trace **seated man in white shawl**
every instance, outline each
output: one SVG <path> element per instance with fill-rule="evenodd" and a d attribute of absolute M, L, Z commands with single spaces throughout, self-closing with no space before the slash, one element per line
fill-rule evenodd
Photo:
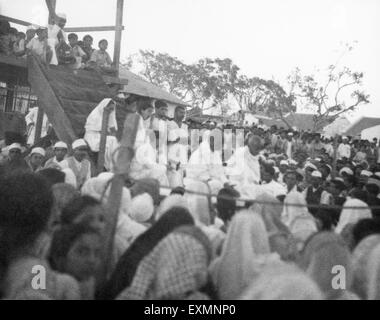
<path fill-rule="evenodd" d="M 110 98 L 106 98 L 101 101 L 90 114 L 87 119 L 85 127 L 86 132 L 84 138 L 88 143 L 90 147 L 92 152 L 97 153 L 100 151 L 100 145 L 102 126 L 104 112 L 110 112 L 108 121 L 107 130 L 107 134 L 105 154 L 105 167 L 108 171 L 112 169 L 112 157 L 113 153 L 117 148 L 119 144 L 115 136 L 118 128 L 116 118 L 116 110 L 115 112 L 116 102 Z M 125 93 L 119 92 L 117 96 L 118 99 L 123 98 Z"/>
<path fill-rule="evenodd" d="M 221 134 L 218 135 L 219 130 L 214 130 L 212 133 L 208 131 L 203 134 L 202 142 L 196 150 L 191 154 L 186 170 L 186 180 L 198 180 L 207 183 L 210 187 L 213 194 L 216 194 L 223 186 L 228 181 L 225 175 L 220 151 L 222 144 Z"/>
<path fill-rule="evenodd" d="M 237 149 L 235 153 L 229 160 L 227 163 L 226 173 L 228 176 L 232 185 L 236 185 L 235 189 L 243 196 L 251 197 L 253 195 L 246 192 L 250 189 L 255 189 L 255 186 L 259 185 L 261 178 L 260 157 L 259 153 L 262 147 L 262 143 L 261 138 L 255 135 L 248 136 L 248 145 L 242 148 Z"/>
<path fill-rule="evenodd" d="M 135 155 L 131 162 L 130 173 L 131 178 L 138 180 L 147 178 L 151 178 L 155 179 L 159 181 L 161 186 L 169 186 L 169 183 L 167 175 L 167 166 L 157 162 L 157 152 L 155 147 L 155 143 L 156 139 L 153 130 L 147 130 L 144 128 L 143 119 L 144 118 L 140 117 L 140 121 L 136 137 L 135 146 Z"/>

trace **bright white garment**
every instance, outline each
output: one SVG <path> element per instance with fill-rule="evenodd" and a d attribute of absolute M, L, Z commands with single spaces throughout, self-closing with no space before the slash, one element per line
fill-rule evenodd
<path fill-rule="evenodd" d="M 287 194 L 284 200 L 284 204 L 283 211 L 281 217 L 282 221 L 289 229 L 296 239 L 300 241 L 305 241 L 312 234 L 317 231 L 316 223 L 314 219 L 311 215 L 308 210 L 307 205 L 305 198 L 301 193 L 297 191 L 295 187 L 292 191 Z"/>
<path fill-rule="evenodd" d="M 34 144 L 36 125 L 38 116 L 38 112 L 39 108 L 35 107 L 30 109 L 28 114 L 25 117 L 26 125 L 28 126 L 32 124 L 33 125 L 30 130 L 29 128 L 28 135 L 27 143 L 28 145 L 32 145 Z M 44 113 L 42 125 L 41 130 L 41 138 L 46 136 L 50 125 L 48 121 L 48 119 L 45 113 Z"/>
<path fill-rule="evenodd" d="M 221 256 L 214 260 L 210 267 L 210 271 L 212 278 L 220 299 L 227 300 L 238 299 L 240 295 L 244 292 L 252 281 L 263 271 L 267 264 L 278 262 L 279 258 L 277 254 L 271 254 L 268 236 L 263 219 L 259 215 L 247 210 L 235 215 L 228 230 L 227 237 L 224 243 Z"/>
<path fill-rule="evenodd" d="M 168 128 L 170 131 L 173 130 L 176 132 L 176 136 L 178 136 L 180 140 L 178 144 L 179 152 L 179 158 L 181 165 L 182 168 L 185 168 L 188 162 L 188 157 L 189 143 L 188 139 L 189 135 L 188 127 L 186 124 L 182 124 L 180 128 L 177 123 L 174 121 L 170 121 L 168 125 Z"/>
<path fill-rule="evenodd" d="M 263 192 L 268 194 L 274 197 L 275 198 L 278 196 L 287 194 L 287 189 L 281 184 L 273 180 L 271 182 L 264 184 L 261 185 L 261 189 Z"/>
<path fill-rule="evenodd" d="M 203 181 L 205 182 L 209 180 L 218 180 L 223 184 L 228 181 L 225 175 L 221 156 L 219 151 L 212 151 L 208 142 L 206 138 L 200 145 L 198 149 L 194 152 L 192 154 L 186 169 L 186 174 L 187 178 L 197 180 Z"/>
<path fill-rule="evenodd" d="M 252 282 L 250 286 L 241 297 L 241 300 L 323 300 L 324 296 L 317 284 L 307 275 L 294 265 L 289 264 L 282 262 L 270 266 L 264 270 L 258 279 Z"/>
<path fill-rule="evenodd" d="M 88 160 L 86 159 L 85 159 L 81 162 L 77 161 L 74 157 L 71 157 L 73 161 L 72 162 L 75 167 L 76 168 L 71 168 L 69 164 L 68 159 L 66 159 L 60 162 L 60 165 L 62 169 L 71 169 L 74 173 L 76 172 L 80 173 L 82 172 L 82 168 L 83 166 L 87 166 L 87 170 L 84 175 L 85 177 L 85 181 L 89 180 L 91 177 L 91 166 Z"/>
<path fill-rule="evenodd" d="M 150 178 L 157 179 L 160 183 L 161 186 L 169 186 L 169 182 L 166 173 L 167 171 L 166 166 L 158 164 L 156 160 L 157 156 L 155 151 L 149 141 L 137 147 L 135 155 L 131 163 L 130 176 L 134 179 L 138 180 L 146 178 Z"/>
<path fill-rule="evenodd" d="M 214 256 L 218 252 L 220 252 L 222 244 L 225 238 L 225 234 L 221 231 L 219 227 L 215 225 L 215 222 L 212 218 L 210 208 L 210 202 L 208 196 L 198 195 L 186 192 L 184 196 L 187 203 L 187 207 L 190 213 L 194 219 L 196 224 L 206 235 L 209 239 L 211 243 Z M 188 179 L 186 179 L 185 189 L 189 191 L 202 193 L 205 194 L 210 194 L 210 189 L 206 183 L 199 181 Z"/>
<path fill-rule="evenodd" d="M 111 98 L 104 99 L 95 107 L 87 118 L 85 126 L 85 130 L 86 130 L 84 138 L 88 143 L 90 147 L 93 152 L 99 152 L 103 118 L 104 110 L 110 103 L 113 103 Z M 118 129 L 116 118 L 116 112 L 114 108 L 110 113 L 109 116 L 108 124 L 107 128 L 107 132 L 112 128 Z"/>
<path fill-rule="evenodd" d="M 351 149 L 350 145 L 341 143 L 338 148 L 337 151 L 337 158 L 339 159 L 343 159 L 341 158 L 345 157 L 349 159 L 351 155 Z"/>
<path fill-rule="evenodd" d="M 131 219 L 130 215 L 131 203 L 131 196 L 129 190 L 124 187 L 122 191 L 122 195 L 119 210 L 119 214 L 117 223 L 116 236 L 123 240 L 126 245 L 128 246 L 142 233 L 146 230 L 146 227 Z M 101 174 L 97 177 L 88 180 L 83 186 L 81 190 L 82 195 L 86 195 L 91 196 L 105 204 L 107 204 L 110 195 L 111 187 L 111 179 L 115 176 L 111 173 L 106 172 Z"/>
<path fill-rule="evenodd" d="M 253 156 L 250 152 L 247 146 L 236 150 L 236 152 L 230 159 L 227 163 L 226 173 L 232 183 L 236 183 L 238 185 L 247 185 L 254 184 L 258 185 L 261 179 L 260 166 L 259 160 L 260 156 Z"/>
<path fill-rule="evenodd" d="M 58 60 L 57 56 L 56 51 L 55 49 L 59 42 L 58 39 L 58 33 L 61 32 L 63 37 L 64 41 L 67 42 L 66 34 L 58 25 L 54 24 L 55 25 L 48 25 L 48 43 L 51 48 L 53 53 L 52 58 L 50 64 L 54 65 L 58 65 Z"/>
<path fill-rule="evenodd" d="M 334 153 L 334 148 L 332 144 L 330 143 L 328 143 L 324 145 L 324 147 L 326 151 L 327 154 L 331 157 L 333 157 Z"/>
<path fill-rule="evenodd" d="M 372 213 L 367 204 L 359 199 L 348 199 L 344 204 L 340 217 L 339 221 L 335 230 L 337 233 L 341 233 L 345 226 L 349 224 L 356 224 L 359 220 L 372 217 Z"/>

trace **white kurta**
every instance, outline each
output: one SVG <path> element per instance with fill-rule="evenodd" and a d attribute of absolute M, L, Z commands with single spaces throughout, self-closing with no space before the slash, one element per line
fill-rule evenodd
<path fill-rule="evenodd" d="M 286 195 L 287 191 L 287 189 L 281 184 L 273 180 L 271 182 L 261 185 L 261 190 L 266 193 L 274 197 L 275 198 L 278 196 L 282 195 Z"/>
<path fill-rule="evenodd" d="M 341 143 L 338 148 L 337 151 L 337 158 L 339 159 L 343 159 L 341 158 L 345 157 L 349 159 L 351 155 L 351 149 L 350 145 Z"/>
<path fill-rule="evenodd" d="M 30 124 L 34 124 L 28 132 L 28 136 L 27 143 L 28 145 L 32 145 L 34 144 L 36 125 L 38 116 L 38 112 L 39 108 L 35 107 L 30 109 L 28 114 L 25 117 L 26 125 L 29 126 Z M 45 137 L 47 135 L 48 129 L 50 125 L 47 117 L 44 113 L 43 120 L 41 131 L 41 137 Z"/>
<path fill-rule="evenodd" d="M 229 177 L 230 181 L 239 185 L 246 185 L 253 184 L 258 185 L 261 179 L 260 166 L 259 160 L 260 156 L 253 156 L 250 152 L 247 146 L 238 149 L 234 155 L 230 159 L 227 163 L 226 173 Z"/>
<path fill-rule="evenodd" d="M 221 156 L 220 152 L 216 151 L 212 152 L 208 143 L 207 140 L 201 143 L 199 147 L 191 156 L 188 164 L 186 170 L 186 174 L 187 178 L 195 180 L 199 180 L 205 182 L 209 180 L 215 180 L 220 181 L 222 185 L 228 181 L 225 175 Z"/>
<path fill-rule="evenodd" d="M 52 58 L 50 64 L 54 65 L 58 65 L 58 60 L 55 48 L 58 44 L 58 34 L 61 30 L 64 39 L 67 43 L 66 34 L 58 25 L 54 24 L 55 25 L 49 25 L 48 28 L 48 43 L 51 48 L 53 53 Z"/>

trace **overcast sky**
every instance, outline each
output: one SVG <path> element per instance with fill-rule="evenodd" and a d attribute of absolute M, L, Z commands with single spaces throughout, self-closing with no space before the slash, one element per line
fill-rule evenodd
<path fill-rule="evenodd" d="M 380 0 L 209 0 L 125 0 L 124 20 L 125 30 L 123 34 L 122 59 L 141 49 L 150 49 L 171 54 L 189 63 L 203 57 L 231 58 L 245 74 L 269 79 L 273 78 L 281 83 L 285 82 L 286 77 L 296 66 L 305 72 L 311 72 L 317 68 L 324 68 L 335 61 L 339 53 L 341 43 L 358 41 L 356 49 L 341 62 L 354 70 L 365 72 L 364 87 L 371 96 L 371 104 L 361 108 L 357 115 L 380 116 Z M 76 26 L 113 25 L 115 21 L 116 0 L 57 0 L 57 11 L 65 12 L 68 16 L 67 26 Z M 2 14 L 37 23 L 46 24 L 45 0 L 0 0 L 0 9 Z M 112 33 L 95 34 L 96 41 L 104 37 L 109 39 L 111 48 L 114 37 Z"/>

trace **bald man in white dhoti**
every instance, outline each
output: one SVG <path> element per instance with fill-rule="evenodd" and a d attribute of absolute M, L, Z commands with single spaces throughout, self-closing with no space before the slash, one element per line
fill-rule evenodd
<path fill-rule="evenodd" d="M 236 186 L 236 189 L 243 195 L 248 196 L 247 189 L 250 185 L 254 186 L 259 184 L 261 180 L 260 159 L 259 153 L 262 147 L 262 142 L 260 137 L 252 135 L 248 139 L 248 145 L 244 147 L 237 149 L 233 156 L 229 160 L 227 163 L 226 173 L 229 179 L 231 184 Z"/>

